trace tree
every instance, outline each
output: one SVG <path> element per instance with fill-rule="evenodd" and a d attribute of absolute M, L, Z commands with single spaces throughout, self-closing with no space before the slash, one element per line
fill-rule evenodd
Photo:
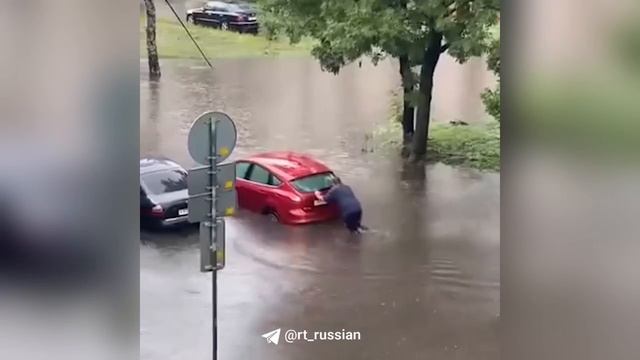
<path fill-rule="evenodd" d="M 415 80 L 412 68 L 411 58 L 406 50 L 410 45 L 409 43 L 401 44 L 402 39 L 398 39 L 399 43 L 397 47 L 398 49 L 398 59 L 403 90 L 403 105 L 402 118 L 403 140 L 403 155 L 408 155 L 408 145 L 412 143 L 415 130 L 414 120 L 415 116 L 415 109 L 410 99 L 415 87 Z M 396 7 L 401 11 L 407 8 L 407 0 L 399 0 L 398 2 L 391 5 Z"/>
<path fill-rule="evenodd" d="M 398 57 L 403 89 L 403 109 L 401 118 L 403 133 L 403 153 L 406 148 L 406 146 L 412 142 L 415 129 L 414 124 L 415 110 L 411 101 L 410 100 L 415 87 L 414 84 L 413 76 L 410 59 L 407 53 Z"/>
<path fill-rule="evenodd" d="M 401 17 L 405 23 L 406 29 L 400 30 L 400 35 L 410 40 L 407 51 L 416 63 L 420 64 L 420 69 L 416 99 L 417 109 L 415 131 L 412 147 L 412 155 L 418 159 L 422 158 L 426 155 L 433 89 L 433 81 L 436 68 L 442 53 L 447 52 L 459 62 L 463 63 L 473 56 L 479 56 L 486 51 L 491 34 L 491 27 L 498 21 L 499 7 L 499 2 L 495 0 L 477 0 L 473 1 L 449 0 L 415 0 L 408 3 L 407 11 Z"/>
<path fill-rule="evenodd" d="M 146 11 L 147 22 L 146 23 L 146 41 L 148 57 L 149 74 L 152 79 L 158 79 L 161 75 L 156 40 L 156 14 L 154 2 L 153 0 L 144 0 Z"/>
<path fill-rule="evenodd" d="M 496 23 L 499 10 L 499 0 L 261 0 L 266 17 L 265 27 L 274 34 L 285 33 L 294 43 L 306 36 L 316 39 L 318 44 L 312 49 L 312 55 L 318 59 L 323 69 L 335 73 L 339 72 L 340 68 L 364 56 L 368 56 L 376 63 L 387 55 L 399 60 L 404 92 L 403 126 L 405 139 L 411 137 L 412 144 L 411 151 L 414 158 L 422 158 L 426 153 L 433 84 L 433 76 L 441 54 L 447 52 L 460 62 L 465 62 L 469 57 L 481 55 L 487 47 L 490 26 Z M 417 106 L 414 133 L 410 133 L 413 114 L 412 105 Z M 417 78 L 411 69 L 415 65 L 420 65 L 420 72 Z"/>

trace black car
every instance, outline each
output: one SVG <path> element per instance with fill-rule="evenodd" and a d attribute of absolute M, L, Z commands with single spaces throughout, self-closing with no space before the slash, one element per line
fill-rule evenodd
<path fill-rule="evenodd" d="M 141 224 L 148 226 L 161 227 L 179 224 L 188 222 L 188 206 L 187 171 L 178 164 L 168 159 L 162 158 L 145 158 L 140 160 L 140 208 Z"/>
<path fill-rule="evenodd" d="M 251 5 L 244 3 L 237 2 L 209 1 L 199 8 L 191 9 L 186 12 L 186 20 L 194 24 L 210 25 L 225 30 L 231 30 L 240 32 L 258 34 L 259 26 L 256 16 L 256 11 Z"/>

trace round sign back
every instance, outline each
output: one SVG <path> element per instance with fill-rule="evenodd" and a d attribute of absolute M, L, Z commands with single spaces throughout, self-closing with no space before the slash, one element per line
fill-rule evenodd
<path fill-rule="evenodd" d="M 206 112 L 198 117 L 193 123 L 188 134 L 188 150 L 193 160 L 200 164 L 209 165 L 209 156 L 214 153 L 217 155 L 216 164 L 226 160 L 234 149 L 237 141 L 237 133 L 235 125 L 231 119 L 227 114 L 220 112 Z M 213 122 L 215 127 L 215 150 L 210 143 L 210 123 Z"/>

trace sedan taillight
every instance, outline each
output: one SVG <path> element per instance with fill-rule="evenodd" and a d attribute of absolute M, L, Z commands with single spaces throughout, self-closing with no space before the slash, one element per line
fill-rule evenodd
<path fill-rule="evenodd" d="M 159 205 L 155 205 L 151 210 L 151 215 L 155 217 L 163 217 L 164 215 L 164 209 Z"/>

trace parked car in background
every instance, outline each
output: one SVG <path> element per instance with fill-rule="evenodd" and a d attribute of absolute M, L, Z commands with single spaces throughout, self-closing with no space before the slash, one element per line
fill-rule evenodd
<path fill-rule="evenodd" d="M 140 216 L 141 224 L 149 226 L 162 227 L 174 225 L 188 222 L 188 206 L 187 171 L 176 163 L 168 159 L 160 158 L 145 158 L 140 160 Z"/>
<path fill-rule="evenodd" d="M 193 9 L 187 10 L 186 15 L 186 19 L 189 23 L 213 26 L 225 30 L 230 30 L 245 33 L 250 33 L 257 34 L 259 30 L 259 26 L 255 9 L 249 4 L 240 2 L 208 1 L 202 7 Z"/>
<path fill-rule="evenodd" d="M 338 208 L 317 199 L 314 194 L 315 191 L 325 192 L 334 184 L 336 176 L 332 170 L 320 162 L 306 155 L 293 152 L 268 152 L 241 159 L 236 161 L 237 190 L 239 207 L 270 216 L 272 220 L 285 224 L 301 224 L 331 220 L 339 217 Z"/>

